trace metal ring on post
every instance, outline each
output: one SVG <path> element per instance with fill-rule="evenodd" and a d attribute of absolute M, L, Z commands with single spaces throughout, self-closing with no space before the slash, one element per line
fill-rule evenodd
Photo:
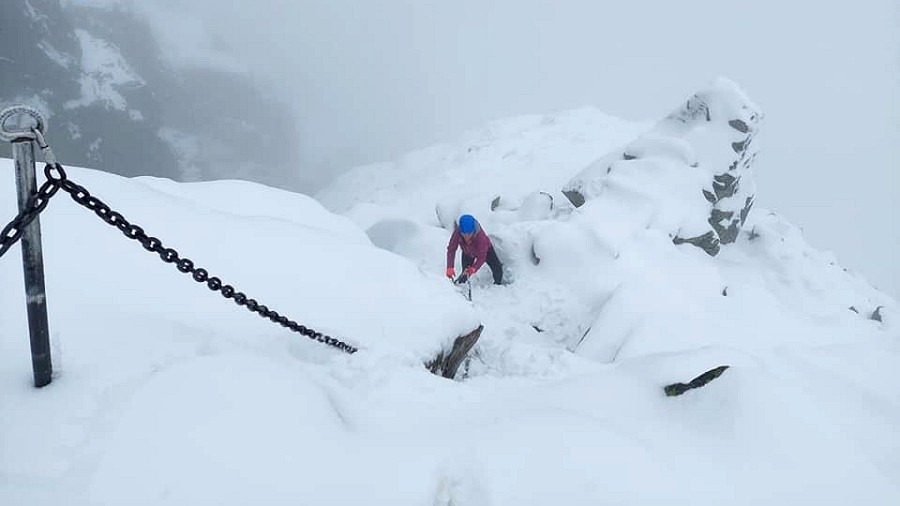
<path fill-rule="evenodd" d="M 43 115 L 35 109 L 24 105 L 20 105 L 7 108 L 0 112 L 0 139 L 10 142 L 20 139 L 29 139 L 34 140 L 36 137 L 32 130 L 37 129 L 43 133 L 47 132 L 47 122 Z"/>

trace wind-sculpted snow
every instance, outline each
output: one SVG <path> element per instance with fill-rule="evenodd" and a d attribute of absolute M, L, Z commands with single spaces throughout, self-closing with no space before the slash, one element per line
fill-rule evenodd
<path fill-rule="evenodd" d="M 486 327 L 472 371 L 521 366 L 504 362 L 510 355 L 505 346 L 491 354 L 492 336 L 514 347 L 524 334 L 605 362 L 628 357 L 717 346 L 756 350 L 786 345 L 855 340 L 858 333 L 885 332 L 891 320 L 881 326 L 869 317 L 881 305 L 881 313 L 896 311 L 896 302 L 838 266 L 836 260 L 809 247 L 794 227 L 761 208 L 748 213 L 754 190 L 750 168 L 756 152 L 752 141 L 762 114 L 736 84 L 720 78 L 656 125 L 633 124 L 587 109 L 550 116 L 514 118 L 465 135 L 458 141 L 410 154 L 398 161 L 353 169 L 317 196 L 325 205 L 352 218 L 378 245 L 438 274 L 443 271 L 444 247 L 455 219 L 462 213 L 474 214 L 492 237 L 505 268 L 509 287 L 490 287 L 485 273 L 474 296 Z M 707 254 L 682 240 L 711 237 Z M 586 201 L 578 208 L 562 193 L 576 188 Z"/>
<path fill-rule="evenodd" d="M 757 155 L 757 145 L 753 142 L 763 115 L 737 85 L 727 79 L 721 78 L 692 96 L 679 108 L 622 149 L 615 150 L 591 164 L 565 185 L 564 192 L 578 207 L 591 200 L 623 202 L 617 195 L 629 193 L 652 208 L 655 216 L 664 219 L 650 224 L 670 234 L 677 244 L 688 243 L 699 247 L 711 255 L 718 254 L 721 245 L 735 242 L 753 204 L 754 194 L 751 166 Z"/>
<path fill-rule="evenodd" d="M 479 326 L 465 304 L 444 287 L 437 275 L 422 271 L 372 245 L 363 233 L 349 221 L 331 213 L 308 197 L 241 181 L 182 184 L 155 178 L 126 179 L 71 167 L 68 175 L 165 244 L 258 301 L 300 323 L 367 350 L 391 350 L 427 361 L 455 338 Z M 61 193 L 55 197 L 43 217 L 49 298 L 54 329 L 63 335 L 76 334 L 95 326 L 107 325 L 105 316 L 147 312 L 181 325 L 203 328 L 211 335 L 245 332 L 256 335 L 282 335 L 286 339 L 308 339 L 288 332 L 218 296 L 164 263 Z M 18 321 L 22 308 L 16 301 L 21 283 L 11 283 L 3 289 L 4 321 Z M 4 279 L 16 279 L 14 255 L 3 257 Z M 2 197 L 4 215 L 14 215 L 14 195 L 7 191 Z M 9 161 L 2 161 L 2 168 L 12 170 Z M 68 321 L 67 315 L 78 315 L 77 321 Z"/>
<path fill-rule="evenodd" d="M 708 230 L 710 173 L 670 179 L 706 156 L 689 140 L 656 134 L 628 143 L 653 125 L 629 123 L 589 110 L 500 121 L 451 143 L 412 153 L 401 160 L 352 170 L 317 197 L 339 217 L 309 198 L 239 181 L 187 184 L 152 178 L 129 179 L 71 168 L 72 177 L 169 245 L 262 302 L 312 327 L 361 346 L 363 351 L 347 356 L 272 325 L 199 286 L 60 194 L 42 216 L 56 379 L 46 389 L 32 390 L 18 248 L 0 260 L 0 501 L 4 504 L 130 505 L 189 504 L 389 504 L 393 505 L 724 504 L 739 506 L 817 504 L 891 506 L 900 503 L 900 405 L 897 401 L 900 353 L 897 303 L 805 242 L 799 230 L 772 212 L 754 206 L 733 241 L 713 257 L 690 245 L 675 245 L 671 234 L 696 218 L 697 231 Z M 485 271 L 473 277 L 471 303 L 443 275 L 448 228 L 461 210 L 474 213 L 493 238 L 510 283 L 495 287 Z M 639 169 L 610 176 L 607 187 L 576 209 L 560 190 L 589 164 L 615 149 Z M 421 359 L 480 322 L 485 327 L 473 353 L 453 382 L 428 373 Z M 721 364 L 730 366 L 720 378 L 678 397 L 665 397 L 663 385 L 686 381 Z M 12 185 L 0 186 L 0 220 L 16 212 Z"/>
<path fill-rule="evenodd" d="M 492 201 L 499 195 L 501 208 L 517 207 L 522 200 L 540 189 L 557 195 L 557 205 L 565 198 L 558 192 L 571 175 L 614 147 L 637 135 L 646 125 L 626 122 L 593 109 L 582 109 L 554 115 L 523 116 L 495 122 L 466 134 L 453 143 L 442 144 L 408 154 L 394 162 L 370 165 L 351 170 L 316 195 L 333 210 L 370 221 L 384 214 L 434 223 L 436 203 L 446 205 L 451 216 L 462 203 L 482 218 L 488 219 L 484 213 L 490 210 Z"/>

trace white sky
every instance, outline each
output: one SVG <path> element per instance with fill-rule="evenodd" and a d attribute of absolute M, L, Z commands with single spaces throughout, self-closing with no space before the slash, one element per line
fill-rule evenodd
<path fill-rule="evenodd" d="M 900 159 L 900 18 L 895 0 L 832 2 L 762 0 L 754 3 L 709 0 L 602 2 L 579 0 L 458 0 L 450 3 L 415 0 L 261 0 L 237 7 L 212 0 L 160 0 L 137 5 L 166 28 L 169 51 L 188 62 L 214 57 L 217 64 L 247 69 L 272 86 L 275 94 L 294 103 L 302 129 L 299 158 L 307 179 L 319 185 L 340 168 L 389 159 L 435 142 L 448 140 L 491 119 L 527 113 L 547 113 L 590 105 L 630 120 L 658 119 L 712 78 L 722 74 L 740 83 L 766 114 L 757 168 L 758 204 L 777 211 L 803 228 L 810 243 L 835 253 L 844 267 L 861 272 L 875 285 L 900 296 L 900 228 L 894 223 L 900 179 L 895 170 Z"/>

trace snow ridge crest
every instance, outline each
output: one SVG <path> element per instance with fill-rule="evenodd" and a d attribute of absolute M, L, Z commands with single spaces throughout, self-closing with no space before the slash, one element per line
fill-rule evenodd
<path fill-rule="evenodd" d="M 682 105 L 624 147 L 615 149 L 588 166 L 565 185 L 562 191 L 576 207 L 580 207 L 590 200 L 614 198 L 624 187 L 652 201 L 667 218 L 668 232 L 676 244 L 689 243 L 701 248 L 713 257 L 719 253 L 721 245 L 735 242 L 754 202 L 755 187 L 751 168 L 759 150 L 754 140 L 764 116 L 738 85 L 724 77 L 720 77 L 688 98 Z"/>

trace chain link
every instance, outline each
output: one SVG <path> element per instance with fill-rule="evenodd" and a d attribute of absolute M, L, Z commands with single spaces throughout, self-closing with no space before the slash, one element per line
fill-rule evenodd
<path fill-rule="evenodd" d="M 0 234 L 0 257 L 21 238 L 25 227 L 45 209 L 50 200 L 60 188 L 67 192 L 74 201 L 92 211 L 105 222 L 121 231 L 128 238 L 139 242 L 146 251 L 156 253 L 165 263 L 174 264 L 180 272 L 190 275 L 197 283 L 205 283 L 210 290 L 217 291 L 224 297 L 260 316 L 318 342 L 331 346 L 350 354 L 355 353 L 358 349 L 339 340 L 300 324 L 256 301 L 215 276 L 211 276 L 207 270 L 195 266 L 194 262 L 187 258 L 182 258 L 175 249 L 165 247 L 160 239 L 147 235 L 141 227 L 131 223 L 121 214 L 112 209 L 82 186 L 68 179 L 61 165 L 48 163 L 44 170 L 47 180 L 41 187 L 38 192 L 30 197 L 24 210 L 5 227 Z"/>
<path fill-rule="evenodd" d="M 8 250 L 20 240 L 29 224 L 40 215 L 60 188 L 61 182 L 66 176 L 61 166 L 46 165 L 45 172 L 48 178 L 37 191 L 28 198 L 24 207 L 13 220 L 8 223 L 0 232 L 0 258 L 4 255 Z M 48 176 L 56 169 L 61 175 L 57 178 Z"/>

